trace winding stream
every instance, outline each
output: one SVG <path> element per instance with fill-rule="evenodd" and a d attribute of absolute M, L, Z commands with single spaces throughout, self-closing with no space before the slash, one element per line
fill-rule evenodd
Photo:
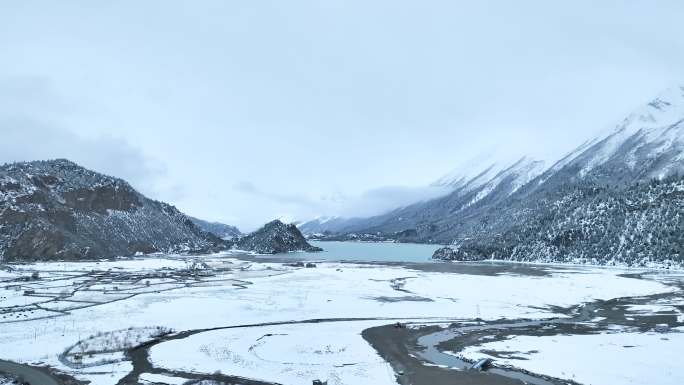
<path fill-rule="evenodd" d="M 470 326 L 454 329 L 447 329 L 426 335 L 419 338 L 418 343 L 426 349 L 416 354 L 426 361 L 437 365 L 441 365 L 458 370 L 468 370 L 472 364 L 454 355 L 442 352 L 437 348 L 441 343 L 452 340 L 461 335 L 471 332 L 495 329 L 506 329 L 539 326 L 555 321 L 523 321 L 511 323 Z M 554 382 L 516 370 L 497 367 L 491 367 L 487 372 L 515 379 L 518 379 L 526 383 L 536 385 L 556 385 Z"/>

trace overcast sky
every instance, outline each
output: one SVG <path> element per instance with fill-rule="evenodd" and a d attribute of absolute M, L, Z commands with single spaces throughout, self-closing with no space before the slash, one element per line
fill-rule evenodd
<path fill-rule="evenodd" d="M 0 162 L 65 157 L 93 169 L 124 178 L 152 198 L 168 201 L 191 215 L 227 222 L 248 230 L 272 218 L 306 219 L 320 215 L 369 215 L 437 192 L 423 188 L 442 175 L 475 158 L 508 158 L 526 154 L 552 160 L 621 119 L 624 115 L 665 88 L 684 83 L 684 1 L 662 1 L 353 1 L 349 0 L 289 1 L 35 1 L 25 0 L 0 2 Z"/>

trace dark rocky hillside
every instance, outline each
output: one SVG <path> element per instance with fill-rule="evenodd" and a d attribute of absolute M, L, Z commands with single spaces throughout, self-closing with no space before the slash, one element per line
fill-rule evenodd
<path fill-rule="evenodd" d="M 20 260 L 103 258 L 153 252 L 196 252 L 222 249 L 227 246 L 221 239 L 200 229 L 186 216 L 173 206 L 146 198 L 123 180 L 96 173 L 67 160 L 54 160 L 7 164 L 0 167 L 0 259 L 5 261 Z"/>
<path fill-rule="evenodd" d="M 285 224 L 277 219 L 268 223 L 258 230 L 237 240 L 235 248 L 252 251 L 262 254 L 272 254 L 293 251 L 322 251 L 322 249 L 313 246 L 308 243 L 302 234 L 294 224 Z"/>

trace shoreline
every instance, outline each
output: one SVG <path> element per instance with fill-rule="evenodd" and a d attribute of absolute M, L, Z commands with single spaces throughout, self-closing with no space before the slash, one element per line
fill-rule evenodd
<path fill-rule="evenodd" d="M 542 373 L 530 371 L 520 367 L 496 363 L 503 360 L 495 351 L 488 353 L 494 360 L 494 366 L 485 372 L 464 369 L 471 360 L 458 354 L 469 346 L 479 346 L 486 337 L 487 342 L 504 341 L 515 336 L 550 337 L 560 335 L 583 335 L 610 334 L 615 326 L 641 333 L 647 332 L 663 322 L 674 325 L 683 325 L 684 319 L 680 322 L 670 315 L 645 315 L 628 317 L 625 306 L 643 304 L 678 295 L 684 288 L 682 283 L 673 284 L 679 290 L 643 296 L 614 298 L 581 303 L 555 310 L 561 317 L 545 319 L 504 319 L 486 321 L 474 319 L 465 319 L 443 326 L 411 321 L 411 327 L 397 327 L 393 325 L 379 326 L 363 330 L 362 336 L 395 371 L 399 384 L 403 385 L 428 383 L 432 385 L 450 385 L 456 382 L 481 385 L 535 384 L 552 385 L 576 385 L 573 380 L 553 377 Z M 511 354 L 507 350 L 504 355 Z"/>
<path fill-rule="evenodd" d="M 260 254 L 247 251 L 233 249 L 204 254 L 192 253 L 183 254 L 175 253 L 157 253 L 110 258 L 88 259 L 31 260 L 21 261 L 14 260 L 7 262 L 0 260 L 0 269 L 7 268 L 11 270 L 12 266 L 39 263 L 59 262 L 63 263 L 92 262 L 110 262 L 145 259 L 186 259 L 206 257 L 230 257 L 246 261 L 272 263 L 305 262 L 359 264 L 386 266 L 399 266 L 423 271 L 448 272 L 455 269 L 443 267 L 439 268 L 427 266 L 444 264 L 458 266 L 467 266 L 472 265 L 483 266 L 492 265 L 522 266 L 537 268 L 590 268 L 627 270 L 640 273 L 649 272 L 663 272 L 684 273 L 684 263 L 668 266 L 656 263 L 649 266 L 635 266 L 616 264 L 615 265 L 569 262 L 557 262 L 523 261 L 496 259 L 487 259 L 475 261 L 464 261 L 433 259 L 429 257 L 422 261 L 382 260 L 344 259 L 325 259 L 317 258 L 306 251 L 291 251 L 286 253 L 272 254 Z M 438 244 L 364 241 L 317 241 L 321 242 L 349 243 L 358 244 L 385 244 L 439 246 Z"/>

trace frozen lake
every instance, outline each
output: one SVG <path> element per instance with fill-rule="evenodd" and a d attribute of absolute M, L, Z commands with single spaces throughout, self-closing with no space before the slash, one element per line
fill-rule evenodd
<path fill-rule="evenodd" d="M 281 254 L 277 256 L 291 256 L 296 259 L 315 260 L 338 261 L 369 262 L 429 262 L 435 250 L 443 246 L 440 245 L 419 244 L 407 243 L 395 243 L 383 242 L 379 243 L 369 242 L 350 242 L 328 241 L 310 241 L 312 245 L 323 248 L 324 252 L 312 253 Z"/>

